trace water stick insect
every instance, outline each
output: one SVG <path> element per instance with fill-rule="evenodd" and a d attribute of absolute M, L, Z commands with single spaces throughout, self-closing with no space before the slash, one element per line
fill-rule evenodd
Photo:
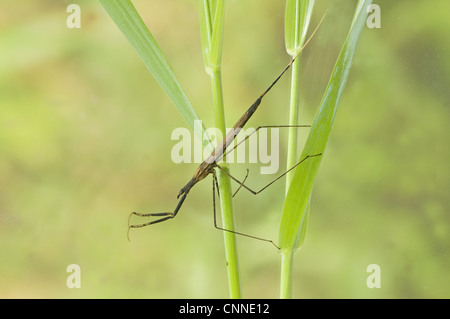
<path fill-rule="evenodd" d="M 154 213 L 144 213 L 132 212 L 129 217 L 128 222 L 128 237 L 130 228 L 140 228 L 159 223 L 174 218 L 177 214 L 182 206 L 190 190 L 199 182 L 212 173 L 213 179 L 213 195 L 214 217 L 214 225 L 217 229 L 252 238 L 272 243 L 275 247 L 280 248 L 271 240 L 262 238 L 222 228 L 217 226 L 215 208 L 215 191 L 218 185 L 215 169 L 219 169 L 233 180 L 239 184 L 239 188 L 234 194 L 235 195 L 239 189 L 244 188 L 255 195 L 260 193 L 309 158 L 323 155 L 321 154 L 314 154 L 306 156 L 293 166 L 261 189 L 256 192 L 244 184 L 247 175 L 242 182 L 232 176 L 223 168 L 218 164 L 225 154 L 225 155 L 232 151 L 243 142 L 252 134 L 262 128 L 285 127 L 311 127 L 308 125 L 295 125 L 261 126 L 257 127 L 254 131 L 243 140 L 227 151 L 227 149 L 234 141 L 236 137 L 258 108 L 263 98 L 272 88 L 291 66 L 313 37 L 317 31 L 325 16 L 324 15 L 314 31 L 301 48 L 297 54 L 288 64 L 272 83 L 255 101 L 240 118 L 218 146 L 212 152 L 199 166 L 191 179 L 179 192 L 177 196 L 178 203 L 174 211 Z M 154 220 L 139 224 L 130 224 L 130 218 L 134 215 L 141 217 L 157 217 Z"/>

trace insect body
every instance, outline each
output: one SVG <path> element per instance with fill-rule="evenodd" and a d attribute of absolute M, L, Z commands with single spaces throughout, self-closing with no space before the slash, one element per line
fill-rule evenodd
<path fill-rule="evenodd" d="M 139 228 L 162 222 L 175 217 L 183 204 L 190 190 L 200 181 L 206 178 L 208 175 L 213 174 L 213 190 L 217 184 L 217 180 L 215 174 L 215 168 L 219 169 L 235 181 L 240 184 L 239 188 L 243 187 L 254 194 L 258 194 L 269 186 L 292 170 L 308 158 L 322 155 L 316 154 L 307 156 L 280 176 L 258 191 L 252 190 L 243 183 L 232 176 L 217 163 L 221 160 L 226 151 L 228 146 L 233 142 L 241 130 L 256 111 L 261 103 L 263 98 L 272 88 L 290 67 L 306 46 L 315 34 L 324 18 L 324 16 L 316 28 L 295 57 L 289 63 L 266 90 L 262 93 L 240 118 L 222 141 L 208 157 L 205 161 L 200 164 L 190 181 L 181 189 L 177 196 L 179 200 L 177 205 L 173 212 L 149 213 L 145 214 L 134 212 L 130 214 L 129 219 L 134 215 L 142 217 L 160 217 L 152 221 L 139 224 L 129 224 L 129 228 Z M 231 232 L 253 238 L 270 242 L 278 248 L 273 241 L 221 228 L 216 225 L 216 221 L 214 219 L 215 227 L 222 230 Z M 309 127 L 309 125 L 299 125 L 296 127 Z M 263 127 L 259 126 L 254 132 Z"/>

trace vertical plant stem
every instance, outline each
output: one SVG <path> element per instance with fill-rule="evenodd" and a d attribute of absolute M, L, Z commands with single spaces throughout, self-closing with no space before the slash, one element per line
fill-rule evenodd
<path fill-rule="evenodd" d="M 283 251 L 281 255 L 281 270 L 280 299 L 288 299 L 292 298 L 292 275 L 293 255 L 293 251 Z"/>
<path fill-rule="evenodd" d="M 305 40 L 308 27 L 314 5 L 315 0 L 287 0 L 286 5 L 285 38 L 287 51 L 292 57 L 296 56 L 303 45 Z M 286 168 L 288 169 L 294 166 L 298 161 L 298 127 L 293 127 L 299 124 L 300 92 L 299 81 L 300 83 L 300 72 L 301 56 L 299 56 L 293 64 L 292 69 L 290 95 L 289 125 L 292 125 L 289 129 L 287 157 L 287 161 Z M 289 251 L 283 251 L 281 259 L 280 298 L 291 298 L 292 294 L 292 280 L 293 252 Z M 285 195 L 287 196 L 292 179 L 295 171 L 293 170 L 286 175 L 286 182 Z M 306 221 L 303 225 L 303 234 L 306 227 Z"/>
<path fill-rule="evenodd" d="M 299 91 L 300 69 L 300 59 L 297 59 L 292 66 L 291 88 L 290 101 L 289 125 L 298 125 L 299 109 Z M 292 276 L 293 256 L 293 252 L 284 252 L 281 256 L 281 266 L 280 289 L 280 298 L 284 299 L 292 297 Z M 298 162 L 297 149 L 298 128 L 294 127 L 289 127 L 287 161 L 287 169 L 294 166 Z M 290 171 L 286 176 L 286 196 L 289 189 L 289 187 L 294 171 Z"/>
<path fill-rule="evenodd" d="M 235 234 L 224 230 L 224 240 L 227 268 L 230 297 L 234 299 L 241 298 L 241 290 L 238 259 L 236 240 Z M 217 175 L 220 193 L 220 202 L 222 221 L 222 227 L 228 230 L 234 231 L 234 220 L 231 190 L 230 178 L 220 170 L 218 170 Z M 215 120 L 216 126 L 222 133 L 224 137 L 226 132 L 225 125 L 224 107 L 223 98 L 221 72 L 220 68 L 213 68 L 211 75 L 211 80 L 213 95 L 213 103 L 215 111 Z M 224 163 L 220 165 L 229 172 L 227 165 Z"/>
<path fill-rule="evenodd" d="M 293 63 L 292 68 L 291 87 L 290 102 L 289 125 L 298 125 L 299 111 L 299 92 L 300 70 L 300 59 L 298 59 Z M 287 160 L 287 164 L 286 168 L 288 169 L 294 166 L 298 162 L 297 147 L 298 127 L 289 127 L 288 145 Z M 286 174 L 286 195 L 288 190 L 294 171 L 291 171 Z"/>
<path fill-rule="evenodd" d="M 213 1 L 207 0 L 202 0 L 200 14 L 201 30 L 202 48 L 206 70 L 211 79 L 211 83 L 216 127 L 221 131 L 223 137 L 226 135 L 224 108 L 221 72 L 221 61 L 224 15 L 224 0 Z M 235 234 L 224 230 L 224 241 L 229 287 L 230 297 L 234 299 L 241 298 L 241 290 L 237 250 Z M 217 170 L 217 175 L 220 197 L 220 202 L 222 221 L 222 227 L 227 230 L 234 231 L 234 221 L 231 190 L 230 178 L 220 170 Z M 220 165 L 228 172 L 230 171 L 225 163 L 225 155 L 224 158 L 224 163 Z"/>

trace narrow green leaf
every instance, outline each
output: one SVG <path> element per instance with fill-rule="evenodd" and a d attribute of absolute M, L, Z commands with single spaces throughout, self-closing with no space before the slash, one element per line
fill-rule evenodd
<path fill-rule="evenodd" d="M 313 155 L 322 154 L 323 155 L 309 158 L 296 169 L 283 207 L 282 219 L 280 225 L 279 240 L 279 244 L 284 254 L 289 254 L 298 247 L 300 235 L 298 234 L 307 206 L 320 163 L 323 157 L 339 102 L 347 80 L 360 35 L 365 25 L 367 14 L 367 7 L 371 4 L 372 0 L 359 0 L 350 30 L 343 47 L 339 55 L 326 90 L 317 113 L 300 159 Z"/>
<path fill-rule="evenodd" d="M 129 0 L 115 1 L 99 0 L 102 5 L 115 23 L 130 43 L 146 66 L 169 97 L 188 124 L 194 131 L 194 121 L 199 119 L 186 96 L 174 73 L 167 62 L 160 48 L 133 5 Z M 206 134 L 202 134 L 202 141 L 204 145 L 208 145 L 209 141 Z"/>
<path fill-rule="evenodd" d="M 307 202 L 306 208 L 302 218 L 295 242 L 295 248 L 301 247 L 303 245 L 306 235 L 306 229 L 308 224 L 310 207 L 310 198 Z"/>

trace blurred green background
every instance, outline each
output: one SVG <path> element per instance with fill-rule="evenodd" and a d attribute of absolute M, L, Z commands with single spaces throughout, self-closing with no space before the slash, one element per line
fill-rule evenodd
<path fill-rule="evenodd" d="M 187 125 L 97 1 L 76 1 L 81 7 L 81 29 L 68 29 L 66 7 L 73 1 L 39 0 L 23 2 L 0 0 L 0 298 L 228 298 L 228 290 L 222 233 L 213 228 L 211 182 L 205 181 L 192 190 L 176 220 L 130 232 L 131 242 L 126 239 L 128 213 L 133 211 L 154 212 L 174 209 L 178 190 L 189 180 L 198 164 L 176 164 L 171 161 L 171 131 Z M 313 193 L 309 226 L 304 247 L 296 253 L 293 292 L 295 298 L 450 298 L 449 136 L 450 74 L 449 2 L 445 0 L 423 1 L 384 1 L 373 1 L 381 6 L 381 28 L 364 30 Z M 226 1 L 226 12 L 223 63 L 224 95 L 229 128 L 290 60 L 284 50 L 284 1 L 264 0 Z M 142 0 L 133 2 L 162 49 L 191 102 L 207 127 L 213 126 L 210 83 L 204 70 L 200 42 L 198 0 Z M 317 1 L 312 22 L 314 26 L 327 8 L 328 16 L 303 57 L 302 100 L 301 123 L 311 123 L 353 16 L 355 1 Z M 244 238 L 237 238 L 244 298 L 279 298 L 280 257 L 272 245 Z M 276 240 L 285 187 L 282 182 L 256 197 L 241 190 L 234 203 L 238 231 Z M 268 96 L 248 126 L 287 124 L 290 77 L 285 77 Z M 66 285 L 68 264 L 81 266 L 81 289 L 69 289 Z M 381 266 L 381 289 L 369 289 L 366 285 L 368 264 Z M 257 189 L 272 177 L 259 175 L 258 167 L 251 167 L 248 185 Z M 245 165 L 231 168 L 236 176 L 245 175 Z"/>

